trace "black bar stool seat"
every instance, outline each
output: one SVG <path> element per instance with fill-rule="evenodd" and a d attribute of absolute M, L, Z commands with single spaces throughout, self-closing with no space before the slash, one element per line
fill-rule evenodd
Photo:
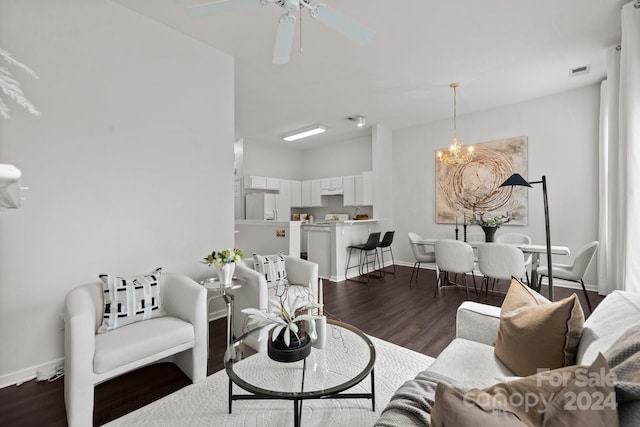
<path fill-rule="evenodd" d="M 393 242 L 395 231 L 386 231 L 381 242 L 377 245 L 380 250 L 381 263 L 382 267 L 381 271 L 383 276 L 386 274 L 384 259 L 384 252 L 389 252 L 391 256 L 392 260 L 393 272 L 393 276 L 396 277 L 396 271 L 395 262 L 391 246 Z"/>
<path fill-rule="evenodd" d="M 349 280 L 347 274 L 349 269 L 352 268 L 358 267 L 359 276 L 365 276 L 366 280 L 360 282 L 368 283 L 370 277 L 381 279 L 383 274 L 377 275 L 372 275 L 369 269 L 370 264 L 373 263 L 373 271 L 376 271 L 376 260 L 380 266 L 377 249 L 380 242 L 380 232 L 374 232 L 369 235 L 367 242 L 363 244 L 351 245 L 347 247 L 348 251 L 347 256 L 345 272 L 345 280 Z M 351 255 L 353 250 L 359 251 L 359 262 L 357 266 L 356 265 L 349 267 Z M 350 280 L 359 281 L 361 280 L 350 279 Z"/>

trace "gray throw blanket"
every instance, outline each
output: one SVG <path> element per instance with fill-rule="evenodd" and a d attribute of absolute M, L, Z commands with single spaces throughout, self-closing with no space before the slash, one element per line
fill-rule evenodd
<path fill-rule="evenodd" d="M 435 392 L 439 382 L 445 382 L 452 385 L 452 380 L 446 376 L 431 372 L 423 371 L 416 376 L 415 379 L 405 382 L 394 394 L 375 425 L 377 427 L 420 426 L 430 426 L 430 416 L 434 403 Z"/>
<path fill-rule="evenodd" d="M 608 350 L 604 355 L 608 362 L 610 369 L 616 376 L 616 382 L 615 387 L 616 395 L 616 399 L 619 404 L 634 401 L 640 400 L 640 325 L 634 325 L 627 330 Z"/>

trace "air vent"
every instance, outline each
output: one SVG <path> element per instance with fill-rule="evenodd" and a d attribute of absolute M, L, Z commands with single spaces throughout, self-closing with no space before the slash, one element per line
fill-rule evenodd
<path fill-rule="evenodd" d="M 579 67 L 573 68 L 569 70 L 569 78 L 581 75 L 588 74 L 590 70 L 590 65 L 585 65 Z"/>

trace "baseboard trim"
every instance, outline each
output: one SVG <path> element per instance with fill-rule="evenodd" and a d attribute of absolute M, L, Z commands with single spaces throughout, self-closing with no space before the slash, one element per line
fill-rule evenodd
<path fill-rule="evenodd" d="M 58 365 L 64 362 L 64 358 L 59 358 L 43 364 L 33 366 L 17 371 L 0 376 L 0 389 L 10 386 L 17 385 L 36 379 L 38 370 L 43 370 L 52 371 Z"/>

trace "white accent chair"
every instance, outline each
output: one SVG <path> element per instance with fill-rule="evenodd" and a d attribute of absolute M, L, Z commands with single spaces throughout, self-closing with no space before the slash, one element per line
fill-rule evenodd
<path fill-rule="evenodd" d="M 415 279 L 417 284 L 419 270 L 422 263 L 426 263 L 435 264 L 436 270 L 436 280 L 439 276 L 439 272 L 437 266 L 435 263 L 436 259 L 435 256 L 435 252 L 426 251 L 426 245 L 419 244 L 419 241 L 423 238 L 415 232 L 408 232 L 408 238 L 415 259 L 409 283 L 410 287 L 415 273 Z"/>
<path fill-rule="evenodd" d="M 440 272 L 440 279 L 438 284 L 435 289 L 434 299 L 437 295 L 437 292 L 450 284 L 449 273 L 462 274 L 462 279 L 467 291 L 467 297 L 469 297 L 469 289 L 467 283 L 467 273 L 471 273 L 476 294 L 477 296 L 477 290 L 474 271 L 475 263 L 475 258 L 473 249 L 470 244 L 461 241 L 450 239 L 442 239 L 435 242 L 435 257 L 436 263 Z"/>
<path fill-rule="evenodd" d="M 71 427 L 93 426 L 94 390 L 95 385 L 146 365 L 158 362 L 172 361 L 195 383 L 204 380 L 207 374 L 207 337 L 208 333 L 207 310 L 207 290 L 185 275 L 163 272 L 160 281 L 161 302 L 167 315 L 126 325 L 106 333 L 96 334 L 103 319 L 103 282 L 90 283 L 76 287 L 67 294 L 65 304 L 65 360 L 64 393 L 68 424 Z"/>
<path fill-rule="evenodd" d="M 245 329 L 247 316 L 241 310 L 247 308 L 267 309 L 269 297 L 273 295 L 273 289 L 269 289 L 265 277 L 254 269 L 253 258 L 245 258 L 242 262 L 238 263 L 234 274 L 239 278 L 245 279 L 247 283 L 241 287 L 228 292 L 234 296 L 233 321 L 232 329 L 234 337 L 238 337 L 247 331 Z M 290 283 L 307 287 L 311 283 L 313 300 L 318 303 L 318 264 L 292 256 L 284 255 L 287 278 Z M 247 342 L 258 351 L 266 351 L 267 346 L 266 340 L 259 341 L 248 339 Z M 291 292 L 301 291 L 306 293 L 307 289 L 297 290 L 292 286 Z"/>
<path fill-rule="evenodd" d="M 505 243 L 486 243 L 478 246 L 478 266 L 483 275 L 483 280 L 481 288 L 485 286 L 485 295 L 488 295 L 489 281 L 492 278 L 494 285 L 496 280 L 511 280 L 512 277 L 520 278 L 527 273 L 523 259 L 523 252 L 515 246 Z"/>
<path fill-rule="evenodd" d="M 530 245 L 532 241 L 529 235 L 520 233 L 506 233 L 495 236 L 495 242 L 500 243 L 523 244 Z M 529 271 L 531 270 L 532 266 L 532 254 L 523 254 L 525 267 L 526 279 L 528 285 L 529 285 L 530 277 Z"/>
<path fill-rule="evenodd" d="M 583 278 L 599 246 L 599 241 L 593 241 L 582 247 L 576 255 L 572 264 L 552 264 L 553 270 L 553 277 L 555 278 L 577 282 L 581 284 L 587 303 L 590 313 L 592 309 Z M 549 276 L 548 268 L 545 266 L 543 267 L 538 267 L 537 272 L 539 276 L 538 287 L 541 284 L 542 276 Z"/>

